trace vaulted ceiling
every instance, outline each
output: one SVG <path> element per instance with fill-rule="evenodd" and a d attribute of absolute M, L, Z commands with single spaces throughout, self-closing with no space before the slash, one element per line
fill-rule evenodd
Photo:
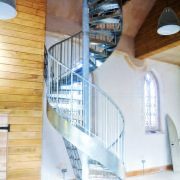
<path fill-rule="evenodd" d="M 81 30 L 82 18 L 82 0 L 48 0 L 47 17 L 47 30 L 50 31 L 68 34 L 70 35 L 75 33 Z M 152 7 L 155 1 L 156 0 L 131 0 L 123 7 L 124 15 L 124 26 L 123 33 L 128 36 L 133 37 L 135 37 L 138 31 Z"/>
<path fill-rule="evenodd" d="M 48 5 L 47 6 L 47 30 L 51 32 L 56 32 L 62 34 L 71 35 L 76 33 L 80 31 L 82 27 L 82 0 L 47 0 Z M 140 28 L 146 17 L 153 6 L 156 0 L 129 0 L 123 7 L 123 34 L 121 38 L 121 40 L 118 47 L 119 50 L 124 51 L 132 55 L 134 55 L 134 39 Z"/>
<path fill-rule="evenodd" d="M 137 50 L 137 42 L 135 48 L 135 39 L 137 36 L 139 37 L 140 28 L 143 27 L 146 18 L 149 18 L 148 14 L 154 10 L 157 6 L 163 8 L 162 4 L 164 3 L 164 0 L 129 0 L 123 7 L 123 33 L 120 42 L 118 46 L 118 50 L 124 51 L 131 55 L 135 55 L 135 50 Z M 46 25 L 47 31 L 54 32 L 67 35 L 71 35 L 76 33 L 80 31 L 82 27 L 82 0 L 47 0 L 47 18 Z M 158 60 L 166 57 L 164 54 L 159 54 L 157 58 Z M 160 14 L 156 13 L 157 17 L 154 18 L 156 27 L 157 25 L 158 18 Z M 179 0 L 171 0 L 176 4 Z M 171 51 L 177 50 L 177 47 Z M 179 55 L 176 59 L 180 59 Z M 170 62 L 168 58 L 166 62 Z M 166 54 L 171 52 L 169 50 Z M 158 12 L 161 13 L 162 9 Z M 157 56 L 153 56 L 154 59 Z M 142 43 L 140 42 L 140 43 L 142 47 Z"/>
<path fill-rule="evenodd" d="M 51 32 L 55 32 L 68 35 L 71 35 L 80 31 L 81 29 L 81 24 L 82 6 L 82 0 L 47 0 L 47 20 L 46 22 L 47 26 L 47 30 Z"/>

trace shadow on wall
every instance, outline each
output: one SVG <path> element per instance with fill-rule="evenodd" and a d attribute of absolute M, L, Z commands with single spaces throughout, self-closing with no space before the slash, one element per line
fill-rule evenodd
<path fill-rule="evenodd" d="M 56 131 L 51 125 L 48 120 L 46 112 L 46 103 L 47 101 L 45 96 L 44 98 L 44 102 L 43 123 L 43 137 L 42 160 L 42 180 L 52 179 L 54 180 L 58 180 L 61 178 L 63 178 L 62 169 L 67 169 L 66 178 L 70 180 L 70 179 L 74 179 L 74 174 L 72 169 L 71 164 L 68 157 L 67 152 L 65 148 L 64 142 L 60 134 L 56 132 Z M 46 94 L 45 92 L 44 95 Z"/>

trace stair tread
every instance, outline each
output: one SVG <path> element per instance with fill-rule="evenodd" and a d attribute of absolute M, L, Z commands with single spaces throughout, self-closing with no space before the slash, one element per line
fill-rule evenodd
<path fill-rule="evenodd" d="M 113 47 L 116 45 L 112 42 L 108 42 L 103 40 L 92 38 L 90 40 L 90 44 L 98 44 L 102 46 L 104 45 L 112 47 Z"/>
<path fill-rule="evenodd" d="M 118 13 L 118 14 L 109 15 L 105 15 L 96 17 L 92 17 L 90 21 L 90 25 L 92 25 L 102 23 L 109 24 L 107 23 L 114 24 L 119 24 L 121 19 L 121 17 L 122 15 Z"/>
<path fill-rule="evenodd" d="M 113 0 L 106 0 L 104 1 L 103 1 L 96 5 L 96 7 L 94 7 L 90 8 L 90 15 L 92 15 L 98 13 L 106 13 L 110 11 L 111 10 L 115 10 L 119 9 L 119 5 L 117 1 Z"/>
<path fill-rule="evenodd" d="M 67 151 L 76 179 L 82 180 L 82 172 L 81 161 L 77 147 L 83 152 L 88 152 L 89 148 L 85 142 L 91 144 L 96 143 L 95 149 L 92 149 L 88 156 L 97 160 L 97 161 L 90 161 L 89 166 L 89 179 L 96 180 L 118 180 L 117 176 L 121 178 L 120 165 L 120 159 L 116 156 L 116 152 L 110 151 L 104 143 L 104 140 L 99 136 L 95 136 L 99 133 L 94 132 L 94 130 L 87 131 L 83 120 L 84 116 L 83 95 L 83 83 L 84 85 L 83 74 L 82 59 L 80 55 L 83 48 L 77 50 L 75 45 L 75 51 L 73 45 L 69 49 L 65 44 L 64 48 L 71 50 L 71 58 L 69 58 L 68 51 L 61 52 L 62 57 L 63 64 L 60 65 L 60 70 L 56 72 L 55 68 L 49 68 L 52 72 L 51 93 L 51 98 L 49 95 L 49 102 L 51 106 L 51 111 L 47 113 L 52 125 L 61 133 L 63 137 L 69 140 L 69 142 L 64 140 Z M 122 29 L 122 14 L 120 6 L 117 0 L 88 0 L 90 20 L 89 27 L 90 25 L 90 36 L 89 67 L 89 71 L 92 72 L 104 62 L 109 56 L 117 45 Z M 78 136 L 78 142 L 74 139 L 69 137 L 69 129 L 73 131 L 72 135 Z M 76 56 L 78 52 L 80 60 L 76 58 L 73 59 L 72 54 Z M 67 39 L 60 42 L 61 47 L 65 43 Z M 102 152 L 101 156 L 97 156 L 98 152 Z M 81 137 L 85 138 L 86 141 L 81 141 Z M 67 60 L 63 60 L 63 59 L 67 54 Z M 68 40 L 73 40 L 71 36 Z M 105 93 L 104 97 L 109 97 Z M 116 175 L 112 174 L 111 171 L 115 173 Z M 59 71 L 61 77 L 59 79 Z M 74 86 L 74 84 L 78 84 L 78 86 Z M 75 92 L 75 96 L 71 94 Z M 56 92 L 59 92 L 58 97 Z M 102 163 L 101 164 L 96 162 L 98 161 Z M 69 63 L 68 57 L 71 61 Z M 106 160 L 107 157 L 111 159 Z M 58 42 L 54 47 L 58 45 Z M 72 144 L 76 144 L 76 147 Z M 82 143 L 77 145 L 79 142 Z"/>
<path fill-rule="evenodd" d="M 93 6 L 99 2 L 103 0 L 92 0 L 94 1 L 90 0 L 89 1 L 89 7 Z"/>
<path fill-rule="evenodd" d="M 99 58 L 104 58 L 102 59 L 107 58 L 108 54 L 106 54 L 102 52 L 97 51 L 93 49 L 90 49 L 90 51 L 91 55 Z"/>
<path fill-rule="evenodd" d="M 119 32 L 120 33 L 122 32 L 120 30 L 116 30 L 112 29 L 113 30 L 107 29 L 91 29 L 90 32 L 90 34 L 100 34 L 103 35 L 101 34 L 108 36 L 112 36 L 113 38 L 116 34 L 118 37 Z"/>
<path fill-rule="evenodd" d="M 71 164 L 75 175 L 80 179 L 82 179 L 81 174 L 82 176 L 81 170 L 82 172 L 82 167 L 80 157 L 77 149 L 74 145 L 69 142 L 64 138 L 63 138 L 65 146 L 67 150 L 68 155 L 70 159 Z"/>

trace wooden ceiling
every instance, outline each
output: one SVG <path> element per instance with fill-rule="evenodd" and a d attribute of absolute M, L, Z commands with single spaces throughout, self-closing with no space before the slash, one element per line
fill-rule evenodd
<path fill-rule="evenodd" d="M 143 59 L 147 58 L 151 58 L 159 60 L 164 60 L 162 61 L 180 65 L 180 53 L 178 52 L 180 44 L 180 33 L 177 33 L 173 35 L 168 36 L 164 36 L 157 34 L 157 32 L 158 20 L 164 8 L 167 7 L 167 2 L 163 0 L 159 0 L 157 1 L 156 1 L 153 8 L 148 15 L 146 20 L 143 24 L 141 28 L 135 38 L 135 54 L 137 58 Z M 169 2 L 169 7 L 170 7 L 174 10 L 178 17 L 180 17 L 180 1 L 178 0 L 172 0 L 170 1 Z"/>
<path fill-rule="evenodd" d="M 180 45 L 172 48 L 170 48 L 168 49 L 156 54 L 149 57 L 149 58 L 160 61 L 173 64 L 178 65 L 180 66 Z"/>

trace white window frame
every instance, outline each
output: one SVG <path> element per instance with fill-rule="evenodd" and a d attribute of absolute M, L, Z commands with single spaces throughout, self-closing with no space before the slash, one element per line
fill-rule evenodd
<path fill-rule="evenodd" d="M 145 126 L 145 132 L 148 133 L 156 133 L 161 131 L 160 111 L 160 99 L 159 84 L 157 78 L 153 72 L 151 71 L 150 71 L 146 73 L 144 79 L 144 108 Z M 149 77 L 149 81 L 148 79 Z"/>

